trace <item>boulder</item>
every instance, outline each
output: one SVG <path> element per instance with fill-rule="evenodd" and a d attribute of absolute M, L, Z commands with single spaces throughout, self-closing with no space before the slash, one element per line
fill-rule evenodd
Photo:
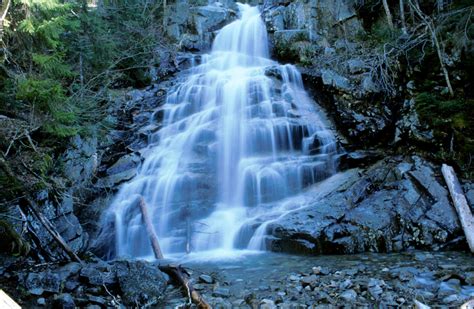
<path fill-rule="evenodd" d="M 430 163 L 418 157 L 414 156 L 405 158 L 391 157 L 380 161 L 365 170 L 350 170 L 327 180 L 328 184 L 321 184 L 321 188 L 332 186 L 332 190 L 321 192 L 321 196 L 308 206 L 296 212 L 290 212 L 269 224 L 266 242 L 268 248 L 275 251 L 295 252 L 314 254 L 349 254 L 368 251 L 383 252 L 395 252 L 412 248 L 438 250 L 447 246 L 451 240 L 456 240 L 462 235 L 460 225 L 454 209 L 449 200 L 447 191 L 443 186 L 439 177 Z"/>
<path fill-rule="evenodd" d="M 125 304 L 131 306 L 135 306 L 156 304 L 164 298 L 164 294 L 167 284 L 167 276 L 160 271 L 156 265 L 151 264 L 141 261 L 119 261 L 115 263 L 114 268 L 120 288 L 122 292 L 122 298 Z"/>
<path fill-rule="evenodd" d="M 323 84 L 329 87 L 333 87 L 339 91 L 345 92 L 350 91 L 351 87 L 350 83 L 348 79 L 342 76 L 331 70 L 323 69 L 322 71 L 321 69 L 322 76 L 321 74 Z"/>

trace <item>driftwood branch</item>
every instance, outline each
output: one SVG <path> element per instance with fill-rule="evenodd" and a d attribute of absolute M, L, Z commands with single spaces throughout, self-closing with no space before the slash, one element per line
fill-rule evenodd
<path fill-rule="evenodd" d="M 442 173 L 447 184 L 452 200 L 457 212 L 464 232 L 469 246 L 472 253 L 474 253 L 474 219 L 460 184 L 452 167 L 444 164 L 442 166 Z"/>
<path fill-rule="evenodd" d="M 50 222 L 39 210 L 35 203 L 30 199 L 26 197 L 27 206 L 30 211 L 36 216 L 43 226 L 54 239 L 72 260 L 81 263 L 83 262 L 69 246 L 58 232 L 54 228 Z"/>
<path fill-rule="evenodd" d="M 169 275 L 175 282 L 183 287 L 190 301 L 196 305 L 198 309 L 211 309 L 211 307 L 203 298 L 197 290 L 195 290 L 189 280 L 189 277 L 181 265 L 163 265 L 158 268 L 163 272 Z"/>
<path fill-rule="evenodd" d="M 158 238 L 155 232 L 153 225 L 149 216 L 146 204 L 143 197 L 140 197 L 139 204 L 139 205 L 143 220 L 145 224 L 146 230 L 151 242 L 152 248 L 156 259 L 163 259 L 163 255 L 158 241 Z"/>

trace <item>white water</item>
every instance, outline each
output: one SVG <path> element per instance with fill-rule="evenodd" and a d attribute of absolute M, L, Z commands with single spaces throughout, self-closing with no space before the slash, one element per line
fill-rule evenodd
<path fill-rule="evenodd" d="M 117 255 L 142 257 L 151 255 L 151 248 L 137 203 L 140 196 L 144 198 L 165 255 L 185 252 L 187 247 L 194 252 L 213 252 L 217 255 L 225 255 L 238 249 L 265 249 L 266 222 L 257 230 L 259 216 L 276 211 L 276 216 L 281 215 L 284 204 L 295 195 L 292 205 L 298 205 L 297 195 L 307 187 L 331 175 L 334 171 L 333 155 L 336 151 L 336 143 L 331 131 L 327 130 L 313 103 L 304 90 L 299 72 L 292 65 L 281 65 L 269 59 L 266 29 L 257 8 L 240 4 L 241 18 L 223 28 L 216 37 L 210 55 L 204 55 L 200 65 L 193 67 L 182 81 L 169 91 L 166 103 L 157 113 L 164 113 L 163 128 L 150 137 L 151 144 L 147 156 L 136 177 L 121 187 L 110 208 L 115 220 Z"/>

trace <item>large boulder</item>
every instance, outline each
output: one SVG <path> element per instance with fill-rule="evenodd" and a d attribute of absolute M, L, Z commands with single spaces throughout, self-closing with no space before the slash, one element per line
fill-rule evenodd
<path fill-rule="evenodd" d="M 378 252 L 396 252 L 414 248 L 433 250 L 438 250 L 452 246 L 465 246 L 460 225 L 454 208 L 450 202 L 448 192 L 441 183 L 439 172 L 429 163 L 418 157 L 414 156 L 403 160 L 399 158 L 388 158 L 380 161 L 366 170 L 349 170 L 342 175 L 338 175 L 328 180 L 333 187 L 331 191 L 323 192 L 320 197 L 302 210 L 291 212 L 270 223 L 267 228 L 268 237 L 266 241 L 268 248 L 275 251 L 296 252 L 315 254 L 345 254 L 369 251 Z"/>
<path fill-rule="evenodd" d="M 122 293 L 122 297 L 125 303 L 126 304 L 131 306 L 149 304 L 156 304 L 164 298 L 164 292 L 166 288 L 167 280 L 167 276 L 160 271 L 157 266 L 143 262 L 137 261 L 118 261 L 114 266 L 119 285 Z"/>

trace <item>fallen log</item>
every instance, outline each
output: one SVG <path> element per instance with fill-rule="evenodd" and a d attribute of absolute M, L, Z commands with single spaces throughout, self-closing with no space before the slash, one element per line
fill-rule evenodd
<path fill-rule="evenodd" d="M 183 287 L 189 300 L 196 305 L 198 309 L 211 309 L 211 307 L 202 297 L 198 291 L 194 289 L 185 270 L 179 265 L 160 265 L 159 268 L 161 271 L 169 275 L 176 284 Z M 159 243 L 158 238 L 155 231 L 147 209 L 146 203 L 143 197 L 139 197 L 139 206 L 146 229 L 148 236 L 149 236 L 153 251 L 156 259 L 164 259 Z"/>
<path fill-rule="evenodd" d="M 139 205 L 143 220 L 145 224 L 146 230 L 151 242 L 152 248 L 156 259 L 163 259 L 163 255 L 159 244 L 157 235 L 156 234 L 152 223 L 150 218 L 148 214 L 146 203 L 143 197 L 140 197 L 139 201 Z"/>
<path fill-rule="evenodd" d="M 472 253 L 474 253 L 474 218 L 468 205 L 467 201 L 457 177 L 453 168 L 443 163 L 441 170 L 448 187 L 452 200 L 457 212 L 464 232 L 469 246 Z"/>
<path fill-rule="evenodd" d="M 197 290 L 195 290 L 189 280 L 189 277 L 182 266 L 178 265 L 160 265 L 159 268 L 161 271 L 169 275 L 175 282 L 183 287 L 190 301 L 196 305 L 198 309 L 211 309 L 211 307 L 203 298 Z"/>

